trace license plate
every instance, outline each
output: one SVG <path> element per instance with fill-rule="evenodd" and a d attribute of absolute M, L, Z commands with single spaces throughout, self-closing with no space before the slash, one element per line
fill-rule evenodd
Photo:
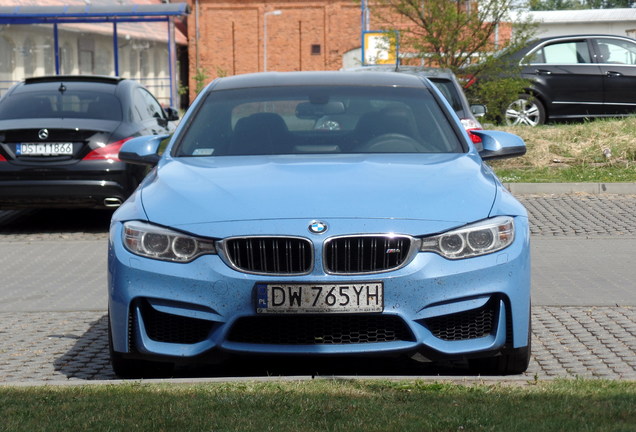
<path fill-rule="evenodd" d="M 73 154 L 73 143 L 65 142 L 67 143 L 24 143 L 16 145 L 16 156 L 48 156 L 71 155 Z"/>
<path fill-rule="evenodd" d="M 269 313 L 278 314 L 293 313 L 297 314 L 308 313 L 358 313 L 383 312 L 383 282 L 371 282 L 369 283 L 343 284 L 257 284 L 257 313 Z"/>

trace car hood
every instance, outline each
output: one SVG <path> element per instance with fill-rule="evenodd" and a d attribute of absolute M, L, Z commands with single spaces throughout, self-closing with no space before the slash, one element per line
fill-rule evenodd
<path fill-rule="evenodd" d="M 490 171 L 483 167 L 478 156 L 469 154 L 409 155 L 375 155 L 234 157 L 179 158 L 163 160 L 154 173 L 149 176 L 141 193 L 141 202 L 149 220 L 162 225 L 192 230 L 192 225 L 252 221 L 302 219 L 357 219 L 364 220 L 391 219 L 449 222 L 453 225 L 460 225 L 488 217 L 497 193 L 497 184 Z"/>

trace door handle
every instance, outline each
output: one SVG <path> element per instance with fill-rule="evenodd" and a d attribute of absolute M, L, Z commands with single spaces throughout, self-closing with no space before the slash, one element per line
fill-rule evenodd
<path fill-rule="evenodd" d="M 611 78 L 612 77 L 622 77 L 623 75 L 622 73 L 614 71 L 607 71 L 606 74 L 606 76 Z"/>
<path fill-rule="evenodd" d="M 536 69 L 535 72 L 536 74 L 541 75 L 550 75 L 553 73 L 549 70 L 540 69 Z"/>

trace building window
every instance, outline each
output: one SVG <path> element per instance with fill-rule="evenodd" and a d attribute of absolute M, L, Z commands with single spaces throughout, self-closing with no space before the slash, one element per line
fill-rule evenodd
<path fill-rule="evenodd" d="M 99 75 L 111 75 L 113 72 L 112 63 L 113 59 L 113 55 L 111 51 L 106 49 L 100 49 L 96 58 L 95 67 L 95 73 Z"/>
<path fill-rule="evenodd" d="M 74 62 L 72 57 L 73 53 L 70 42 L 65 42 L 59 49 L 60 72 L 63 74 L 73 74 L 73 64 Z"/>
<path fill-rule="evenodd" d="M 95 48 L 94 40 L 91 35 L 82 34 L 78 41 L 79 55 L 79 70 L 80 74 L 93 74 L 95 62 L 94 56 Z"/>
<path fill-rule="evenodd" d="M 23 58 L 24 74 L 25 77 L 32 77 L 35 73 L 37 62 L 36 51 L 34 42 L 31 38 L 27 38 L 24 43 L 22 51 Z"/>
<path fill-rule="evenodd" d="M 80 74 L 93 74 L 94 54 L 92 51 L 80 50 L 79 55 L 79 64 Z"/>
<path fill-rule="evenodd" d="M 158 78 L 163 76 L 162 72 L 163 68 L 163 53 L 160 48 L 158 48 L 154 50 L 154 57 L 153 55 L 154 64 L 153 69 L 154 67 L 154 75 Z"/>
<path fill-rule="evenodd" d="M 320 55 L 321 53 L 321 45 L 319 44 L 312 44 L 311 47 L 311 55 Z"/>
<path fill-rule="evenodd" d="M 11 40 L 4 36 L 0 36 L 0 79 L 7 81 L 13 80 L 13 74 L 15 67 L 15 59 L 14 48 L 15 46 Z"/>
<path fill-rule="evenodd" d="M 150 49 L 139 50 L 141 80 L 148 80 L 150 77 L 150 58 L 149 60 L 150 53 Z"/>
<path fill-rule="evenodd" d="M 55 68 L 54 47 L 54 43 L 52 38 L 46 38 L 44 46 L 44 73 L 47 75 L 51 75 L 55 74 Z"/>
<path fill-rule="evenodd" d="M 138 78 L 139 68 L 139 53 L 134 48 L 130 50 L 129 60 L 130 58 L 129 62 L 130 70 L 129 68 L 130 77 L 134 79 Z"/>

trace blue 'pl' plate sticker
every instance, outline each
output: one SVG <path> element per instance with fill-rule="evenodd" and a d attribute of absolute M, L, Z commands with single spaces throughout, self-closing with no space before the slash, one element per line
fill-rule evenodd
<path fill-rule="evenodd" d="M 256 289 L 257 287 L 257 309 L 267 309 L 268 305 L 267 285 L 265 284 L 257 284 Z"/>

